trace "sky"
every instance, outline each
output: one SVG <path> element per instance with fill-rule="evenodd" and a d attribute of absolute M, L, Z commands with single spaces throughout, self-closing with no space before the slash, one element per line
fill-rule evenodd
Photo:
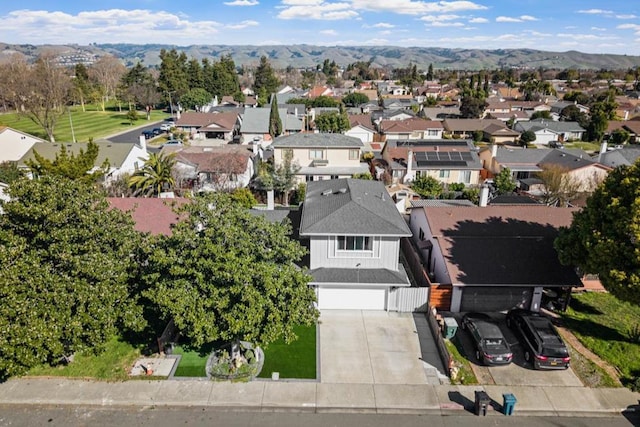
<path fill-rule="evenodd" d="M 372 0 L 104 0 L 33 0 L 5 1 L 0 3 L 0 42 L 20 44 L 73 44 L 86 45 L 92 43 L 168 44 L 182 46 L 198 44 L 247 45 L 272 45 L 307 44 L 329 46 L 386 46 L 497 49 L 528 48 L 558 52 L 573 50 L 590 53 L 606 53 L 640 55 L 640 0 L 489 0 L 467 1 Z"/>

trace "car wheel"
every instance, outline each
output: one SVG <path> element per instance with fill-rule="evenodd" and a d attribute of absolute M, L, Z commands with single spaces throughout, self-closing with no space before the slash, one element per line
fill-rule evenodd
<path fill-rule="evenodd" d="M 526 362 L 531 362 L 531 356 L 529 352 L 530 351 L 525 351 L 524 356 Z"/>

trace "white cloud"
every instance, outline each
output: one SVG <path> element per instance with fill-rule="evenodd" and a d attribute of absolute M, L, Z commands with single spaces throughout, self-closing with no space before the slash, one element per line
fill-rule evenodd
<path fill-rule="evenodd" d="M 389 30 L 382 30 L 384 31 L 379 31 L 378 34 L 381 35 L 388 35 L 393 34 L 393 31 Z"/>
<path fill-rule="evenodd" d="M 626 20 L 629 19 L 635 19 L 639 17 L 637 15 L 629 14 L 618 14 L 620 15 L 615 15 L 615 18 L 620 19 Z"/>
<path fill-rule="evenodd" d="M 371 26 L 374 28 L 393 28 L 396 26 L 394 25 L 389 23 L 381 22 L 373 25 Z"/>
<path fill-rule="evenodd" d="M 284 8 L 278 13 L 278 18 L 283 19 L 301 19 L 324 20 L 338 20 L 354 18 L 358 16 L 349 3 L 343 2 L 333 3 L 315 0 L 285 0 L 282 2 L 288 6 Z"/>
<path fill-rule="evenodd" d="M 463 27 L 464 25 L 463 23 L 457 22 L 433 22 L 431 25 L 431 26 L 436 27 Z"/>
<path fill-rule="evenodd" d="M 31 43 L 78 43 L 79 41 L 105 43 L 134 42 L 153 39 L 156 43 L 189 44 L 208 39 L 212 42 L 217 42 L 216 36 L 224 25 L 215 21 L 193 21 L 186 17 L 163 11 L 110 9 L 80 12 L 76 15 L 60 12 L 17 10 L 1 17 L 0 39 L 6 42 Z"/>
<path fill-rule="evenodd" d="M 382 12 L 388 12 L 400 14 L 409 14 L 411 15 L 437 13 L 446 13 L 469 10 L 484 10 L 488 7 L 469 1 L 440 1 L 432 2 L 408 0 L 352 0 L 353 8 L 363 10 Z"/>
<path fill-rule="evenodd" d="M 579 41 L 598 41 L 615 40 L 619 38 L 616 36 L 603 35 L 585 34 L 578 34 L 560 33 L 555 36 L 562 39 L 567 39 Z"/>
<path fill-rule="evenodd" d="M 236 24 L 231 24 L 226 26 L 226 28 L 238 30 L 236 29 L 243 29 L 252 26 L 257 26 L 260 24 L 256 21 L 250 20 L 246 20 Z"/>
<path fill-rule="evenodd" d="M 613 11 L 608 10 L 596 9 L 589 9 L 585 10 L 579 10 L 576 12 L 583 14 L 613 14 Z"/>
<path fill-rule="evenodd" d="M 606 28 L 598 27 L 594 27 L 596 26 L 592 27 L 589 29 L 596 31 L 606 31 Z"/>
<path fill-rule="evenodd" d="M 538 21 L 538 19 L 532 16 L 528 15 L 521 15 L 520 18 L 523 21 Z"/>
<path fill-rule="evenodd" d="M 381 39 L 375 38 L 373 39 L 367 40 L 362 44 L 369 45 L 385 45 L 389 43 L 390 42 L 386 39 Z"/>
<path fill-rule="evenodd" d="M 618 29 L 630 29 L 636 31 L 640 31 L 640 24 L 622 24 L 615 27 Z"/>
<path fill-rule="evenodd" d="M 522 20 L 517 18 L 511 17 L 502 16 L 498 16 L 496 19 L 496 22 L 506 22 L 511 23 L 522 22 Z"/>
<path fill-rule="evenodd" d="M 468 21 L 471 23 L 488 23 L 489 21 L 488 19 L 480 17 L 476 17 L 478 18 L 473 18 Z"/>
<path fill-rule="evenodd" d="M 432 22 L 446 21 L 455 20 L 460 18 L 460 16 L 456 15 L 427 15 L 420 18 L 421 21 Z"/>
<path fill-rule="evenodd" d="M 329 30 L 324 30 L 320 31 L 321 34 L 331 36 L 336 36 L 338 35 L 337 31 L 332 29 L 327 29 Z"/>
<path fill-rule="evenodd" d="M 233 0 L 235 1 L 228 2 L 224 2 L 225 5 L 230 6 L 254 6 L 259 4 L 259 2 L 255 0 Z"/>

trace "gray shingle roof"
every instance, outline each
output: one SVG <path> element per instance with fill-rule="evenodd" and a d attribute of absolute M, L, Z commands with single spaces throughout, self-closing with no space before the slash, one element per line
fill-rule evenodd
<path fill-rule="evenodd" d="M 402 264 L 398 264 L 398 271 L 386 269 L 367 269 L 343 268 L 321 268 L 310 270 L 309 272 L 313 278 L 310 284 L 320 284 L 324 285 L 329 284 L 369 285 L 385 287 L 390 286 L 402 286 L 409 287 L 410 285 L 406 272 Z"/>
<path fill-rule="evenodd" d="M 107 159 L 110 166 L 116 168 L 120 168 L 133 148 L 137 144 L 131 143 L 116 143 L 105 141 L 95 141 L 99 149 L 98 155 L 95 162 L 95 166 L 101 166 Z M 60 152 L 61 145 L 64 145 L 68 153 L 79 154 L 80 150 L 86 152 L 88 143 L 81 142 L 73 143 L 62 143 L 38 142 L 18 161 L 18 165 L 23 167 L 26 166 L 26 161 L 35 159 L 33 152 L 36 151 L 42 156 L 47 159 L 54 160 L 56 155 Z"/>
<path fill-rule="evenodd" d="M 315 147 L 351 148 L 362 148 L 364 145 L 360 139 L 342 134 L 334 133 L 299 133 L 276 138 L 271 145 L 275 148 L 280 148 Z"/>
<path fill-rule="evenodd" d="M 545 119 L 544 120 L 536 119 L 536 120 L 517 122 L 516 129 L 525 131 L 530 130 L 534 132 L 546 128 L 557 133 L 570 132 L 584 132 L 585 130 L 576 122 L 564 122 Z"/>
<path fill-rule="evenodd" d="M 242 116 L 241 133 L 268 133 L 269 129 L 269 124 L 270 108 L 247 108 Z"/>
<path fill-rule="evenodd" d="M 303 209 L 300 231 L 300 236 L 323 235 L 359 235 L 411 236 L 411 232 L 402 216 L 397 210 L 394 203 L 388 194 L 382 182 L 347 178 L 347 179 L 328 180 L 309 182 Z"/>
<path fill-rule="evenodd" d="M 600 157 L 600 163 L 613 168 L 623 165 L 630 165 L 634 164 L 637 159 L 640 158 L 640 148 L 626 148 L 615 150 L 610 151 L 603 153 Z"/>

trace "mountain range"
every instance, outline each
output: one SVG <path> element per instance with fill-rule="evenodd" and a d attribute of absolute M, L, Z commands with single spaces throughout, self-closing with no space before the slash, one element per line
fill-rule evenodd
<path fill-rule="evenodd" d="M 11 54 L 17 52 L 24 53 L 31 61 L 44 52 L 52 52 L 62 58 L 63 63 L 73 63 L 86 57 L 88 62 L 102 55 L 111 54 L 121 59 L 128 67 L 140 61 L 149 66 L 157 66 L 160 62 L 159 54 L 161 49 L 175 49 L 186 53 L 189 58 L 205 58 L 217 59 L 224 55 L 231 55 L 236 65 L 257 65 L 262 55 L 266 56 L 274 68 L 305 68 L 314 67 L 327 59 L 343 67 L 351 63 L 371 61 L 373 66 L 399 68 L 414 64 L 425 71 L 431 63 L 435 69 L 471 70 L 504 68 L 591 69 L 627 69 L 640 66 L 640 56 L 609 54 L 592 54 L 575 51 L 561 52 L 551 52 L 528 49 L 499 49 L 495 50 L 383 46 L 339 46 L 283 45 L 259 46 L 255 45 L 202 45 L 180 46 L 153 44 L 93 44 L 84 46 L 78 45 L 24 45 L 0 43 L 0 61 L 6 61 Z"/>

